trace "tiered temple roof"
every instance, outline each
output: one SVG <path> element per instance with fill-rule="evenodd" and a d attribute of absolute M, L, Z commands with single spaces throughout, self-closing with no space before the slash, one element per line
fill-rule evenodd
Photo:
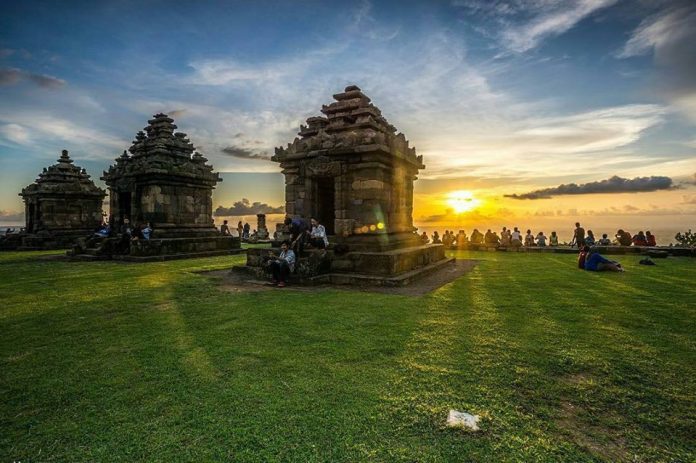
<path fill-rule="evenodd" d="M 323 154 L 342 153 L 348 150 L 359 152 L 370 151 L 382 151 L 423 168 L 422 163 L 422 156 L 417 156 L 415 148 L 410 146 L 404 135 L 400 133 L 382 116 L 381 112 L 357 86 L 352 85 L 345 88 L 345 92 L 332 95 L 336 101 L 328 105 L 323 105 L 321 111 L 325 116 L 309 117 L 306 125 L 300 125 L 299 137 L 285 147 L 276 148 L 273 160 L 280 162 L 286 159 Z"/>
<path fill-rule="evenodd" d="M 123 153 L 102 177 L 108 184 L 118 178 L 154 174 L 196 178 L 208 184 L 213 185 L 221 180 L 218 174 L 214 172 L 211 165 L 205 164 L 208 160 L 197 152 L 185 133 L 175 131 L 177 127 L 172 119 L 165 114 L 155 114 L 148 122 L 148 126 L 138 132 L 129 150 Z"/>
<path fill-rule="evenodd" d="M 25 197 L 36 196 L 86 196 L 103 197 L 107 194 L 104 190 L 96 186 L 84 168 L 74 165 L 67 150 L 63 150 L 61 156 L 56 164 L 43 169 L 34 183 L 24 188 L 19 195 Z"/>

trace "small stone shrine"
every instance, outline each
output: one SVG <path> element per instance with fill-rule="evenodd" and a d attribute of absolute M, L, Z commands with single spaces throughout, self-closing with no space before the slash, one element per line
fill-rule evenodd
<path fill-rule="evenodd" d="M 23 189 L 20 194 L 24 200 L 26 225 L 23 233 L 8 236 L 7 242 L 0 245 L 4 248 L 35 249 L 57 249 L 70 247 L 76 239 L 93 233 L 103 220 L 102 211 L 102 203 L 107 192 L 96 186 L 84 169 L 74 165 L 67 150 L 63 150 L 57 163 L 43 170 L 35 182 Z"/>
<path fill-rule="evenodd" d="M 424 169 L 422 158 L 383 116 L 357 86 L 348 86 L 344 92 L 334 95 L 335 101 L 322 107 L 323 116 L 310 118 L 300 128 L 299 137 L 285 147 L 277 148 L 272 160 L 280 163 L 286 184 L 286 212 L 289 216 L 306 218 L 315 217 L 324 225 L 336 252 L 329 253 L 330 267 L 325 261 L 319 267 L 327 269 L 326 274 L 308 275 L 320 280 L 341 283 L 406 284 L 413 278 L 452 261 L 445 258 L 443 245 L 423 245 L 415 231 L 412 221 L 413 199 L 413 184 L 420 169 Z M 248 265 L 252 267 L 261 265 L 256 252 L 249 252 Z M 298 269 L 305 268 L 298 262 Z"/>
<path fill-rule="evenodd" d="M 151 239 L 132 241 L 128 252 L 121 259 L 138 261 L 171 258 L 221 255 L 240 248 L 240 238 L 221 235 L 214 225 L 212 213 L 212 192 L 216 184 L 222 180 L 187 138 L 186 134 L 175 131 L 174 121 L 165 114 L 158 114 L 148 121 L 148 126 L 137 134 L 132 146 L 120 156 L 102 177 L 109 188 L 110 198 L 110 223 L 119 228 L 127 218 L 133 226 L 150 223 L 153 230 Z"/>
<path fill-rule="evenodd" d="M 257 237 L 259 241 L 268 240 L 269 234 L 266 224 L 266 214 L 257 214 Z"/>

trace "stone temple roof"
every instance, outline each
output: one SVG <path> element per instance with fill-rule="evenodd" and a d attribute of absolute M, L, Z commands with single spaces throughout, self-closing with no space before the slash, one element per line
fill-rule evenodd
<path fill-rule="evenodd" d="M 321 111 L 325 116 L 308 117 L 306 125 L 300 125 L 299 137 L 285 147 L 276 148 L 273 160 L 277 161 L 317 154 L 328 154 L 351 151 L 381 150 L 415 164 L 422 168 L 422 156 L 417 156 L 415 148 L 410 146 L 404 135 L 400 132 L 383 117 L 381 112 L 357 86 L 352 85 L 345 88 L 344 92 L 333 95 L 335 101 L 327 105 L 323 105 Z"/>
<path fill-rule="evenodd" d="M 161 113 L 155 115 L 148 122 L 148 126 L 138 132 L 130 148 L 117 158 L 115 164 L 105 171 L 102 179 L 109 183 L 121 178 L 153 174 L 195 178 L 213 184 L 221 181 L 217 173 L 212 172 L 212 166 L 206 164 L 207 159 L 197 152 L 185 133 L 175 132 L 177 128 L 173 119 Z"/>
<path fill-rule="evenodd" d="M 103 197 L 107 194 L 104 190 L 96 186 L 84 168 L 74 165 L 67 150 L 63 150 L 61 156 L 56 164 L 43 169 L 34 183 L 24 188 L 19 195 L 25 197 L 32 196 L 86 196 Z"/>

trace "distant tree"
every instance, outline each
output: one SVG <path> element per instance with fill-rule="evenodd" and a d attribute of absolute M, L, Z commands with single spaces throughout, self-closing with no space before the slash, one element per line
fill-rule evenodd
<path fill-rule="evenodd" d="M 690 228 L 689 230 L 683 233 L 679 232 L 675 235 L 675 239 L 680 246 L 689 247 L 696 247 L 696 233 L 693 233 Z"/>

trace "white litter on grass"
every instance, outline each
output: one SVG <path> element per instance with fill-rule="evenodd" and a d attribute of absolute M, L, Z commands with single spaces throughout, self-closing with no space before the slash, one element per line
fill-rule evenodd
<path fill-rule="evenodd" d="M 478 423 L 480 419 L 480 415 L 474 415 L 464 412 L 462 412 L 451 409 L 448 416 L 447 421 L 447 426 L 452 427 L 457 427 L 469 429 L 473 431 L 479 431 Z"/>

